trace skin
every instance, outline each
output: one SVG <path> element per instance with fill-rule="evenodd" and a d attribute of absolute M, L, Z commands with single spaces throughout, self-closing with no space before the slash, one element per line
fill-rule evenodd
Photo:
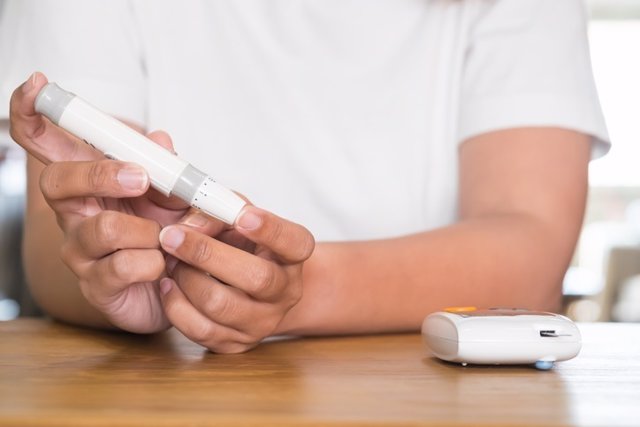
<path fill-rule="evenodd" d="M 37 73 L 14 92 L 11 103 L 11 134 L 31 155 L 28 166 L 28 194 L 24 254 L 29 283 L 36 299 L 51 316 L 70 323 L 149 333 L 175 326 L 189 338 L 215 352 L 243 352 L 255 346 L 265 337 L 276 334 L 345 334 L 417 330 L 426 314 L 451 305 L 512 306 L 554 311 L 559 309 L 562 278 L 570 260 L 581 225 L 587 190 L 587 168 L 590 152 L 589 137 L 573 131 L 554 128 L 520 128 L 488 133 L 463 142 L 459 150 L 460 178 L 460 219 L 450 226 L 392 239 L 356 242 L 323 242 L 316 245 L 310 233 L 302 226 L 248 204 L 233 228 L 191 211 L 182 203 L 149 190 L 146 175 L 127 189 L 118 182 L 118 173 L 125 169 L 134 177 L 135 166 L 108 160 L 34 112 L 33 100 L 47 78 Z M 170 138 L 162 132 L 149 134 L 158 143 L 171 150 Z"/>

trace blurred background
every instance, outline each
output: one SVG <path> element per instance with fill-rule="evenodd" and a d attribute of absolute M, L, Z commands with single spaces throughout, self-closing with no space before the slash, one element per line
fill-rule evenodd
<path fill-rule="evenodd" d="M 590 22 L 589 33 L 595 78 L 613 146 L 608 155 L 590 164 L 590 192 L 585 222 L 573 263 L 565 278 L 564 287 L 567 314 L 574 319 L 584 321 L 602 320 L 627 321 L 640 321 L 640 169 L 637 164 L 640 154 L 640 0 L 589 0 Z"/>
<path fill-rule="evenodd" d="M 607 156 L 592 163 L 590 167 L 590 193 L 584 227 L 572 264 L 564 280 L 565 311 L 568 316 L 578 321 L 640 321 L 640 0 L 588 0 L 590 16 L 590 39 L 594 72 L 613 147 Z M 0 320 L 8 320 L 21 315 L 37 315 L 38 311 L 26 290 L 20 259 L 20 243 L 26 182 L 24 167 L 25 155 L 8 140 L 0 140 Z M 0 123 L 0 135 L 6 135 L 6 123 Z M 0 15 L 4 1 L 0 0 Z"/>

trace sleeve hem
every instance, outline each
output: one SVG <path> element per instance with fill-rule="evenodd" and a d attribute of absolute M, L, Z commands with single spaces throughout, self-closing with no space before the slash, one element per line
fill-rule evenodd
<path fill-rule="evenodd" d="M 470 100 L 461 107 L 458 137 L 459 144 L 474 136 L 493 131 L 523 127 L 559 127 L 578 131 L 592 136 L 592 145 L 591 156 L 592 160 L 602 157 L 609 151 L 611 144 L 604 120 L 599 112 L 590 107 L 593 103 L 591 99 L 572 96 L 564 96 L 545 94 L 525 94 L 525 95 L 484 98 L 480 100 Z"/>

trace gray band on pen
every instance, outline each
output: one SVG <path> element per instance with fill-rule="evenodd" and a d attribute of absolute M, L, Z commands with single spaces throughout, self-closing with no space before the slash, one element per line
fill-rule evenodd
<path fill-rule="evenodd" d="M 185 168 L 178 179 L 171 192 L 171 194 L 179 197 L 186 201 L 192 201 L 198 189 L 205 180 L 207 176 L 206 174 L 189 164 Z"/>
<path fill-rule="evenodd" d="M 76 95 L 61 88 L 56 83 L 48 83 L 39 93 L 35 101 L 35 111 L 44 115 L 57 125 L 68 104 L 74 99 Z"/>

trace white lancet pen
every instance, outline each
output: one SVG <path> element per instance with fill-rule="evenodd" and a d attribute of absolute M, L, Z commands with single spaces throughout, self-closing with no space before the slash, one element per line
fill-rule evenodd
<path fill-rule="evenodd" d="M 48 83 L 40 92 L 35 101 L 35 110 L 45 116 L 54 123 L 68 131 L 100 151 L 108 158 L 135 163 L 143 167 L 150 177 L 151 185 L 166 196 L 174 195 L 207 214 L 223 221 L 228 224 L 233 224 L 246 202 L 234 192 L 219 184 L 206 174 L 116 119 L 106 114 L 74 94 L 63 89 L 54 83 Z"/>

